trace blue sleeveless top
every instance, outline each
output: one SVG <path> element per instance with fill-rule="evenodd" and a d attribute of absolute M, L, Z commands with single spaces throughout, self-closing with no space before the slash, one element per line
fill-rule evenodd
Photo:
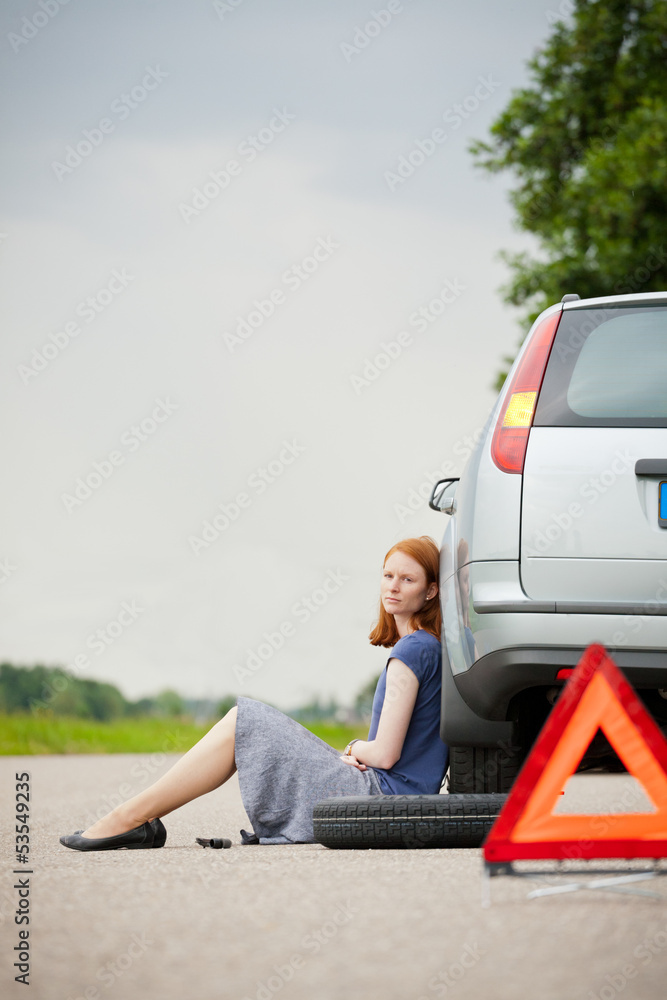
<path fill-rule="evenodd" d="M 391 769 L 373 768 L 384 794 L 435 794 L 439 792 L 448 762 L 448 749 L 439 736 L 441 708 L 441 652 L 439 640 L 423 629 L 399 639 L 389 657 L 399 659 L 411 669 L 419 681 L 417 697 L 400 758 Z M 373 704 L 368 740 L 375 739 L 385 696 L 387 667 L 377 683 Z"/>

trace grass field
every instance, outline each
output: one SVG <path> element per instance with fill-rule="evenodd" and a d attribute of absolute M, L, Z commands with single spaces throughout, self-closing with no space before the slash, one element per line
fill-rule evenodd
<path fill-rule="evenodd" d="M 121 753 L 184 752 L 203 736 L 212 724 L 200 726 L 181 719 L 135 718 L 105 722 L 55 715 L 26 713 L 0 715 L 0 755 L 49 754 Z M 365 738 L 367 729 L 335 725 L 325 725 L 315 722 L 303 725 L 332 746 L 342 749 L 352 738 Z"/>

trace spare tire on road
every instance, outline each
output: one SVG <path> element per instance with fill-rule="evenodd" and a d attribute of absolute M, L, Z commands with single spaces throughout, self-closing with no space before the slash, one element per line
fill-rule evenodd
<path fill-rule="evenodd" d="M 506 800 L 507 794 L 489 793 L 483 794 L 390 795 L 328 798 L 315 805 L 313 815 L 314 836 L 319 843 L 331 848 L 473 848 L 481 846 Z"/>

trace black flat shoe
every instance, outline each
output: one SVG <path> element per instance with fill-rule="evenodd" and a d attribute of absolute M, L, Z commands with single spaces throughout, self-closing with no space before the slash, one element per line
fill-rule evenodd
<path fill-rule="evenodd" d="M 64 846 L 74 850 L 85 851 L 97 851 L 121 849 L 147 849 L 155 846 L 155 829 L 151 823 L 146 822 L 141 826 L 116 836 L 101 838 L 87 838 L 78 833 L 61 837 L 60 842 Z M 158 836 L 162 835 L 158 827 Z M 161 821 L 152 821 L 158 823 L 162 826 Z M 166 840 L 166 830 L 164 835 Z"/>
<path fill-rule="evenodd" d="M 167 838 L 167 832 L 160 818 L 156 818 L 149 822 L 152 829 L 153 829 L 154 837 L 152 848 L 160 848 L 164 846 Z"/>
<path fill-rule="evenodd" d="M 152 828 L 154 833 L 153 848 L 160 848 L 164 846 L 167 838 L 167 832 L 160 818 L 156 818 L 149 823 Z M 84 832 L 81 830 L 75 831 L 75 835 L 80 835 Z"/>

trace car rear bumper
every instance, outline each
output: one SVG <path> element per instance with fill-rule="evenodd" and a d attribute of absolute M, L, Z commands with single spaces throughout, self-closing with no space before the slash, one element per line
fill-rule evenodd
<path fill-rule="evenodd" d="M 513 745 L 516 733 L 513 721 L 508 720 L 508 710 L 513 697 L 529 689 L 559 687 L 565 680 L 556 680 L 559 670 L 576 667 L 585 650 L 585 645 L 574 647 L 509 647 L 478 658 L 469 670 L 453 675 L 445 646 L 443 642 L 443 668 L 441 738 L 450 746 L 504 747 Z M 627 649 L 609 651 L 615 662 L 636 690 L 667 688 L 667 654 L 666 650 Z"/>
<path fill-rule="evenodd" d="M 559 669 L 575 667 L 587 647 L 594 642 L 602 644 L 637 689 L 667 688 L 667 606 L 664 601 L 636 602 L 554 602 L 530 600 L 521 588 L 518 562 L 499 560 L 469 564 L 470 585 L 461 584 L 461 570 L 444 580 L 441 588 L 443 608 L 443 696 L 441 736 L 450 746 L 491 746 L 511 742 L 510 700 L 530 688 L 549 688 L 564 682 L 556 680 Z M 469 625 L 463 614 L 467 606 Z"/>
<path fill-rule="evenodd" d="M 508 648 L 495 651 L 479 658 L 468 671 L 456 676 L 455 682 L 459 692 L 472 711 L 483 720 L 505 721 L 510 700 L 523 690 L 541 686 L 548 687 L 564 682 L 556 679 L 559 670 L 576 667 L 585 650 L 585 646 L 555 648 L 535 646 L 531 648 Z M 610 651 L 610 656 L 636 689 L 667 688 L 667 650 L 625 649 Z"/>

